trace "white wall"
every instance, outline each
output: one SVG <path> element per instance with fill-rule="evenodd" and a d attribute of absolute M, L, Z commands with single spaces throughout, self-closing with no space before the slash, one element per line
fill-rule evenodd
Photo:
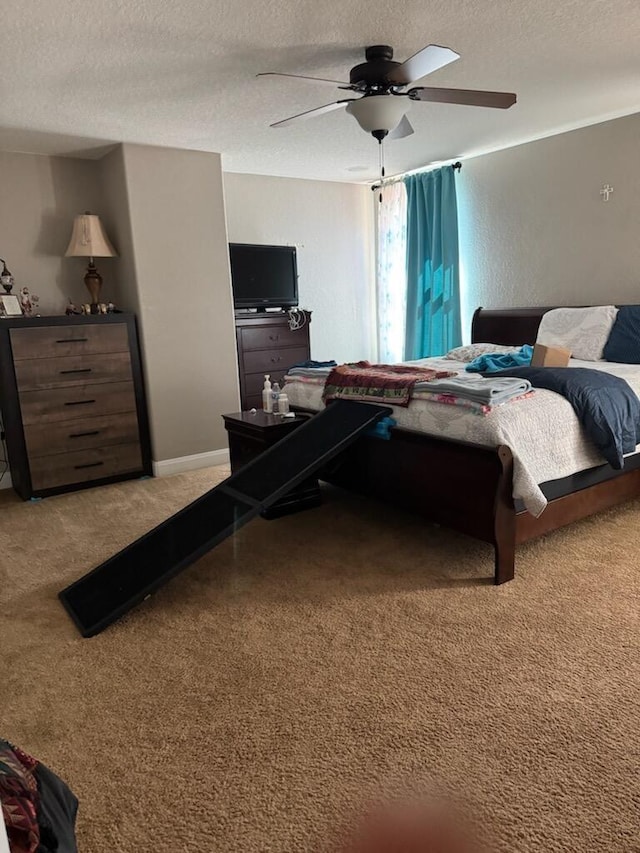
<path fill-rule="evenodd" d="M 130 303 L 137 308 L 142 337 L 154 461 L 170 463 L 166 469 L 173 471 L 178 459 L 226 451 L 227 439 L 221 415 L 239 410 L 237 361 L 220 158 L 219 154 L 148 146 L 123 144 L 121 156 L 104 169 L 105 180 L 110 180 L 112 192 L 119 183 L 121 191 L 108 194 L 112 214 L 125 205 L 120 195 L 126 191 L 127 224 L 132 235 L 123 242 L 133 251 L 133 261 L 124 269 L 128 280 L 135 278 L 136 293 Z"/>
<path fill-rule="evenodd" d="M 373 208 L 370 189 L 361 185 L 225 173 L 224 184 L 229 242 L 284 245 L 297 245 L 300 306 L 313 312 L 310 330 L 312 358 L 320 360 L 334 359 L 339 362 L 375 357 L 373 234 Z"/>
<path fill-rule="evenodd" d="M 457 179 L 463 298 L 463 328 L 468 336 L 472 312 L 477 306 L 500 307 L 617 303 L 640 303 L 640 113 L 465 161 Z M 606 182 L 615 188 L 608 202 L 603 202 L 599 192 Z"/>

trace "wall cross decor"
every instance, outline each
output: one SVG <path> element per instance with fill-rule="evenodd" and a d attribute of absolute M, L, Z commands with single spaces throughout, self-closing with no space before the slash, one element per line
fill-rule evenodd
<path fill-rule="evenodd" d="M 614 188 L 607 183 L 603 187 L 600 191 L 601 196 L 603 201 L 609 201 L 610 194 L 614 191 Z"/>

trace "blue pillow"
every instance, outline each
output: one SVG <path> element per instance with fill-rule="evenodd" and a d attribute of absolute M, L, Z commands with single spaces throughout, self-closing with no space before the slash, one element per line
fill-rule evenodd
<path fill-rule="evenodd" d="M 603 351 L 603 356 L 606 361 L 635 364 L 640 364 L 640 305 L 620 307 L 615 321 Z"/>

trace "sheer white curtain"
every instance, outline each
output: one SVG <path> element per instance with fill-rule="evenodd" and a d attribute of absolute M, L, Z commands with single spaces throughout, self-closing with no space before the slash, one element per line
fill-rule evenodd
<path fill-rule="evenodd" d="M 379 362 L 384 363 L 394 363 L 402 360 L 404 351 L 407 279 L 406 274 L 406 230 L 407 198 L 405 184 L 401 181 L 385 186 L 382 192 L 382 201 L 378 207 L 377 296 Z"/>

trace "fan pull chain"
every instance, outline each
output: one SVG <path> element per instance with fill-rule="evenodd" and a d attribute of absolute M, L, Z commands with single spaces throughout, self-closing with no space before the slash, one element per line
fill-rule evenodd
<path fill-rule="evenodd" d="M 381 187 L 380 185 L 379 203 L 381 204 L 383 200 L 382 191 L 383 180 L 385 176 L 384 157 L 383 139 L 381 138 L 379 141 L 379 159 L 380 175 L 380 179 Z"/>

